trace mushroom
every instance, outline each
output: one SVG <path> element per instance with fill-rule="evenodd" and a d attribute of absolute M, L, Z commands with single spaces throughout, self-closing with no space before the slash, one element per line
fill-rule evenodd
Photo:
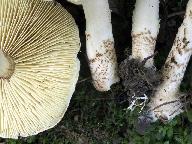
<path fill-rule="evenodd" d="M 77 5 L 81 5 L 82 4 L 82 0 L 66 0 L 69 1 L 69 2 Z"/>
<path fill-rule="evenodd" d="M 189 0 L 187 6 L 185 16 L 182 24 L 179 29 L 172 47 L 164 66 L 162 70 L 163 78 L 163 82 L 158 86 L 156 91 L 149 104 L 150 109 L 149 112 L 150 117 L 151 115 L 152 121 L 157 121 L 155 120 L 160 119 L 164 121 L 168 121 L 172 120 L 175 116 L 183 112 L 183 108 L 182 110 L 183 105 L 180 98 L 182 94 L 179 91 L 179 87 L 184 76 L 185 71 L 188 63 L 190 59 L 192 52 L 192 0 Z"/>
<path fill-rule="evenodd" d="M 156 73 L 156 69 L 154 65 L 154 54 L 157 36 L 159 31 L 159 0 L 137 0 L 135 5 L 135 9 L 133 13 L 132 22 L 133 20 L 132 29 L 132 54 L 128 57 L 120 64 L 119 69 L 120 78 L 122 79 L 122 83 L 127 94 L 129 98 L 130 106 L 127 108 L 133 111 L 136 107 L 140 107 L 142 111 L 149 99 L 149 96 L 153 90 L 155 86 L 159 83 L 160 75 Z"/>
<path fill-rule="evenodd" d="M 24 137 L 37 134 L 55 126 L 62 118 L 67 109 L 78 78 L 80 65 L 77 56 L 80 46 L 78 29 L 73 18 L 60 4 L 54 5 L 54 3 L 41 0 L 1 0 L 0 3 L 0 60 L 0 137 L 7 138 L 18 138 L 19 136 Z"/>
<path fill-rule="evenodd" d="M 174 42 L 172 48 L 164 65 L 161 72 L 162 76 L 160 81 L 156 85 L 152 87 L 150 97 L 150 101 L 147 105 L 149 108 L 145 117 L 141 116 L 141 117 L 146 118 L 151 122 L 153 122 L 159 119 L 163 121 L 169 121 L 173 119 L 177 115 L 183 112 L 183 107 L 182 98 L 183 94 L 179 91 L 179 87 L 184 76 L 184 74 L 192 53 L 192 0 L 189 0 L 186 10 L 185 16 L 182 24 L 179 29 Z M 144 61 L 144 67 L 147 68 L 153 68 L 153 57 L 151 57 L 154 53 L 154 50 L 159 27 L 159 21 L 158 12 L 159 2 L 156 0 L 137 0 L 135 9 L 133 17 L 133 28 L 132 32 L 133 42 L 133 46 L 131 60 L 136 58 L 136 62 L 140 61 Z M 141 111 L 146 104 L 146 99 L 147 101 L 149 97 L 145 94 L 146 90 L 144 88 L 148 85 L 144 82 L 150 82 L 148 76 L 153 77 L 153 75 L 149 75 L 147 73 L 143 74 L 145 79 L 139 83 L 133 81 L 133 86 L 137 88 L 134 92 L 142 91 L 143 93 L 139 93 L 139 95 L 133 94 L 132 96 L 133 100 L 131 104 L 128 108 L 132 110 L 137 106 L 141 107 Z M 127 61 L 126 61 L 119 67 L 125 71 L 122 75 L 124 77 L 128 70 L 125 69 Z M 126 85 L 125 82 L 133 80 L 133 76 L 129 76 L 131 80 L 127 79 L 124 80 L 124 85 Z M 141 74 L 139 70 L 137 66 L 137 73 Z M 141 14 L 145 10 L 146 15 Z M 147 56 L 151 58 L 146 61 Z M 127 83 L 128 86 L 132 84 Z M 139 103 L 142 99 L 143 102 Z M 140 67 L 142 63 L 138 65 Z M 148 69 L 144 69 L 145 72 Z M 142 86 L 143 82 L 144 89 Z M 129 64 L 129 66 L 134 63 Z M 127 74 L 130 75 L 130 73 Z"/>
<path fill-rule="evenodd" d="M 111 85 L 119 81 L 119 78 L 117 74 L 117 61 L 114 46 L 114 40 L 112 32 L 111 17 L 111 15 L 109 7 L 108 0 L 67 0 L 75 4 L 82 4 L 84 11 L 86 19 L 86 46 L 87 54 L 89 62 L 90 70 L 92 75 L 93 83 L 96 89 L 100 91 L 107 91 L 109 90 Z"/>
<path fill-rule="evenodd" d="M 154 53 L 156 42 L 157 37 L 159 30 L 159 0 L 137 0 L 135 5 L 135 9 L 133 13 L 132 35 L 132 54 L 131 58 L 136 59 L 140 59 L 138 60 L 142 61 L 146 58 L 152 56 Z M 148 59 L 145 64 L 145 67 L 154 67 L 154 62 L 153 57 L 149 59 Z"/>

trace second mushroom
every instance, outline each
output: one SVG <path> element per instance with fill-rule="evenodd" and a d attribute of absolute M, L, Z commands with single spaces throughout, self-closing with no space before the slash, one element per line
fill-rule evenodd
<path fill-rule="evenodd" d="M 111 85 L 119 81 L 119 78 L 117 74 L 117 66 L 118 68 L 114 44 L 114 40 L 112 32 L 111 17 L 111 13 L 109 7 L 108 0 L 67 0 L 75 4 L 82 4 L 84 10 L 86 21 L 86 47 L 89 64 L 92 77 L 95 88 L 100 91 L 107 91 L 109 90 Z"/>

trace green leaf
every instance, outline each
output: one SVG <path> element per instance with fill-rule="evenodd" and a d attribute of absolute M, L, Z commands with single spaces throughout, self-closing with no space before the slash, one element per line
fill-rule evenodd
<path fill-rule="evenodd" d="M 170 140 L 173 136 L 173 128 L 171 126 L 170 128 L 168 128 L 167 132 L 167 136 Z"/>
<path fill-rule="evenodd" d="M 149 144 L 150 142 L 150 138 L 148 137 L 144 137 L 144 144 Z"/>
<path fill-rule="evenodd" d="M 164 142 L 164 144 L 170 144 L 169 141 L 165 141 L 167 142 Z"/>
<path fill-rule="evenodd" d="M 188 110 L 187 111 L 187 115 L 188 119 L 192 124 L 192 109 Z"/>

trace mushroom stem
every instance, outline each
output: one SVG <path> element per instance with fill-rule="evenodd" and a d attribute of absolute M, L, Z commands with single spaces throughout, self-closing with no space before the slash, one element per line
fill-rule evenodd
<path fill-rule="evenodd" d="M 67 0 L 67 1 L 77 5 L 81 5 L 81 0 Z"/>
<path fill-rule="evenodd" d="M 0 79 L 9 79 L 13 73 L 14 71 L 14 63 L 12 59 L 8 56 L 0 49 Z"/>
<path fill-rule="evenodd" d="M 108 0 L 82 0 L 81 3 L 82 3 L 86 19 L 86 44 L 87 54 L 89 61 L 90 68 L 93 80 L 93 83 L 96 89 L 100 91 L 105 91 L 109 90 L 111 85 L 119 81 L 119 77 L 117 75 L 117 61 L 114 46 L 114 40 L 112 32 L 111 17 L 111 13 L 109 7 Z"/>
<path fill-rule="evenodd" d="M 157 37 L 159 30 L 159 0 L 137 0 L 135 5 L 135 9 L 133 15 L 132 35 L 132 58 L 141 60 L 142 61 L 146 58 L 153 55 L 154 53 L 156 42 Z M 154 62 L 153 58 L 150 58 L 145 64 L 146 67 L 153 67 L 154 63 Z"/>
<path fill-rule="evenodd" d="M 189 0 L 186 11 L 184 20 L 182 24 L 178 30 L 175 41 L 162 70 L 163 77 L 163 81 L 161 85 L 158 87 L 156 92 L 149 105 L 151 109 L 150 115 L 152 115 L 153 121 L 157 120 L 158 119 L 170 120 L 174 118 L 177 115 L 182 112 L 182 105 L 178 96 L 179 88 L 180 84 L 182 80 L 188 63 L 190 59 L 190 57 L 192 53 L 192 0 Z"/>

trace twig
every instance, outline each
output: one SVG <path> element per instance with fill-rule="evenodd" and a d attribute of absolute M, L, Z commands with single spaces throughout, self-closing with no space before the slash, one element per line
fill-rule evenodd
<path fill-rule="evenodd" d="M 78 81 L 77 84 L 84 82 L 91 79 L 92 78 L 89 77 L 85 78 L 81 80 Z"/>
<path fill-rule="evenodd" d="M 159 108 L 165 105 L 173 103 L 180 101 L 181 100 L 173 100 L 175 101 L 171 101 L 163 103 L 159 105 L 152 109 L 147 110 L 149 111 L 154 111 L 154 110 Z"/>
<path fill-rule="evenodd" d="M 145 58 L 144 59 L 142 62 L 143 66 L 147 61 L 148 60 L 152 58 L 156 55 L 158 54 L 157 50 L 154 54 Z"/>
<path fill-rule="evenodd" d="M 88 99 L 80 99 L 77 98 L 73 100 L 84 101 L 82 100 L 90 101 L 94 101 L 107 100 L 115 100 L 117 98 L 102 98 Z"/>
<path fill-rule="evenodd" d="M 179 11 L 181 12 L 177 12 L 169 14 L 167 17 L 169 19 L 176 16 L 184 15 L 185 13 L 185 11 Z"/>

